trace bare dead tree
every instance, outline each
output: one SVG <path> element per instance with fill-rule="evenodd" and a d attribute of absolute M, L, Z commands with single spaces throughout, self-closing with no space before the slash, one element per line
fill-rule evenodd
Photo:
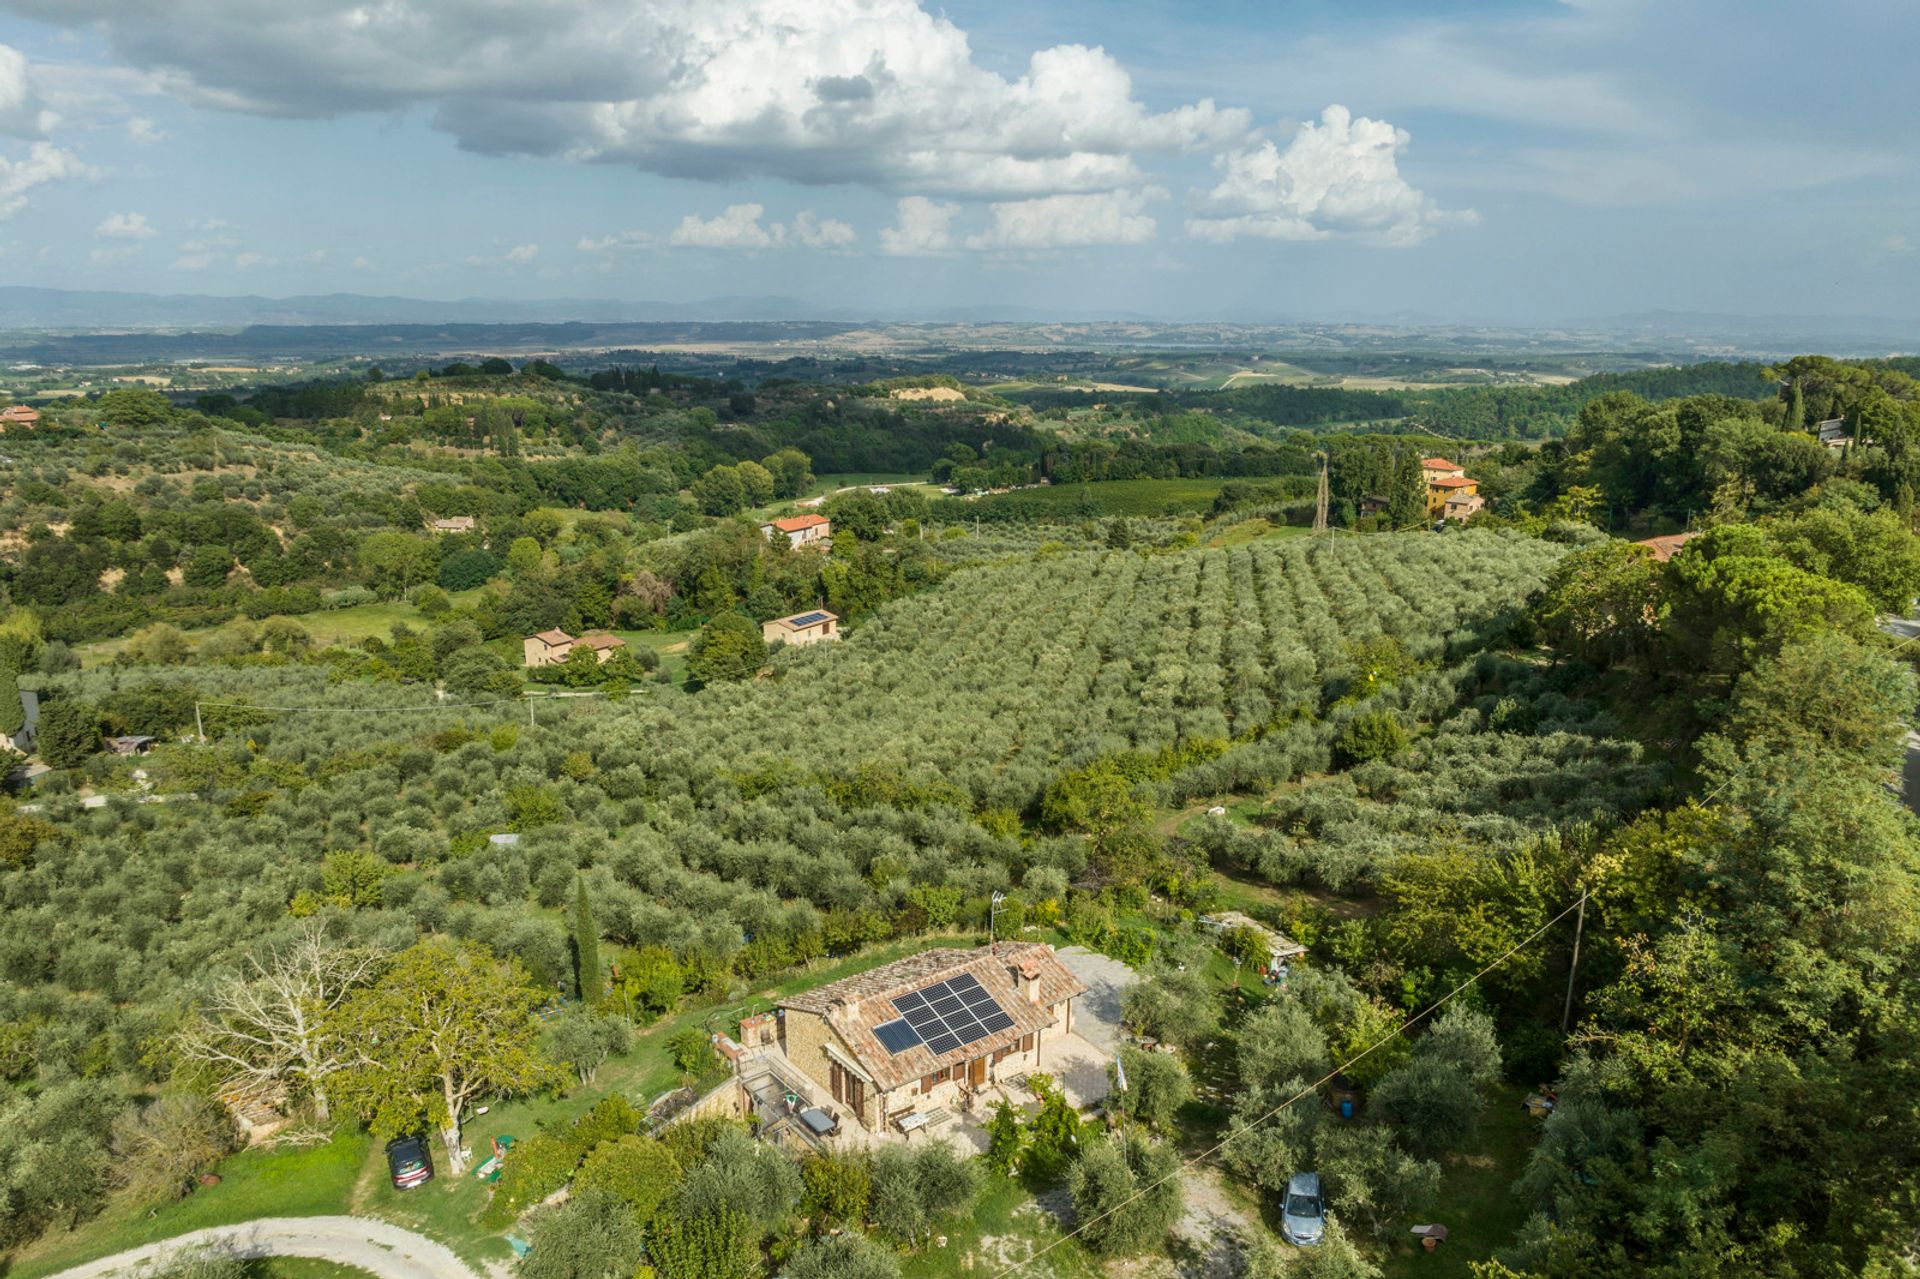
<path fill-rule="evenodd" d="M 179 1046 L 185 1056 L 221 1070 L 227 1090 L 252 1091 L 279 1086 L 296 1086 L 310 1095 L 319 1122 L 331 1120 L 325 1079 L 354 1060 L 351 1047 L 338 1041 L 328 1028 L 328 1014 L 355 988 L 375 977 L 387 958 L 379 949 L 344 945 L 328 937 L 321 921 L 308 920 L 291 943 L 248 958 L 248 971 L 221 979 L 180 1037 Z"/>

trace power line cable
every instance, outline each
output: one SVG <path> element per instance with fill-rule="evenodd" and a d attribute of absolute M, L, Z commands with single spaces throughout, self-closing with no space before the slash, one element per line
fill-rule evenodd
<path fill-rule="evenodd" d="M 991 1279 L 1007 1279 L 1053 1249 L 1215 1155 L 1235 1139 L 1259 1127 L 1318 1090 L 1443 1007 L 1556 926 L 1586 903 L 1590 894 L 1583 892 L 1578 899 L 1487 965 L 1396 1028 L 1246 1126 L 1228 1134 L 1212 1146 L 1185 1161 L 1168 1174 L 1138 1190 L 1113 1208 L 1094 1216 L 1022 1260 L 995 1274 Z"/>

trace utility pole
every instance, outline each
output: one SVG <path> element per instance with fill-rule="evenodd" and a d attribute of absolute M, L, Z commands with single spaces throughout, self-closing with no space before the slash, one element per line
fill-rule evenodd
<path fill-rule="evenodd" d="M 199 744 L 205 745 L 206 741 L 202 719 L 200 702 L 195 702 L 196 733 Z"/>
<path fill-rule="evenodd" d="M 1588 893 L 1584 891 L 1578 905 L 1576 932 L 1572 953 L 1565 1002 L 1563 1008 L 1562 1033 L 1565 1034 L 1569 1026 L 1582 937 L 1584 928 L 1584 916 Z"/>

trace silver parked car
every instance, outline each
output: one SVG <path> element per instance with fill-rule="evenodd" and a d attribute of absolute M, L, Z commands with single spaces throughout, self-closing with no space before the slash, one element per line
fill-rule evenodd
<path fill-rule="evenodd" d="M 1325 1227 L 1325 1207 L 1320 1178 L 1317 1173 L 1307 1172 L 1293 1174 L 1289 1180 L 1282 1211 L 1282 1232 L 1287 1241 L 1298 1246 L 1314 1246 L 1322 1243 Z"/>

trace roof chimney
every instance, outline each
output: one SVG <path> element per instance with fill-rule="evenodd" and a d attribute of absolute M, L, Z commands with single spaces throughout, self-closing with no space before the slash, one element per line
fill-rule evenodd
<path fill-rule="evenodd" d="M 1013 967 L 1014 982 L 1019 993 L 1031 1004 L 1038 1004 L 1040 1000 L 1040 983 L 1041 967 L 1037 960 L 1031 957 L 1020 959 Z"/>

